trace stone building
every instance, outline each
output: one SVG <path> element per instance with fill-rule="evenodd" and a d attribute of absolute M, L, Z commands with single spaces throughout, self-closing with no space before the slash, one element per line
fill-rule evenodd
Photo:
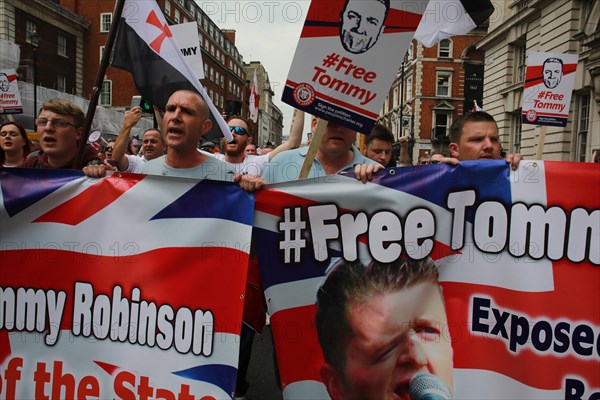
<path fill-rule="evenodd" d="M 546 127 L 545 139 L 540 150 L 542 160 L 588 161 L 593 150 L 600 149 L 600 0 L 521 0 L 508 2 L 497 0 L 495 4 L 496 12 L 490 22 L 488 35 L 477 44 L 478 48 L 485 52 L 485 82 L 484 93 L 485 109 L 494 116 L 498 123 L 503 147 L 511 152 L 520 152 L 527 158 L 535 158 L 540 144 L 540 127 L 521 123 L 521 109 L 527 57 L 530 52 L 542 52 L 575 54 L 579 56 L 567 127 Z"/>

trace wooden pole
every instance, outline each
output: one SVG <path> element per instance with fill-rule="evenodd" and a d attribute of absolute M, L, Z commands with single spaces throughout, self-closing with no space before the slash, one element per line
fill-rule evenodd
<path fill-rule="evenodd" d="M 320 117 L 317 121 L 317 125 L 312 139 L 306 156 L 299 175 L 298 179 L 306 179 L 308 175 L 313 163 L 318 149 L 320 145 L 328 122 Z"/>
<path fill-rule="evenodd" d="M 535 160 L 541 160 L 542 158 L 543 151 L 545 140 L 546 130 L 546 126 L 541 126 L 539 130 L 539 134 L 537 147 L 536 156 Z"/>
<path fill-rule="evenodd" d="M 84 152 L 90 132 L 102 85 L 106 72 L 108 66 L 108 62 L 111 55 L 118 28 L 120 23 L 125 0 L 117 0 L 110 30 L 107 39 L 101 62 L 99 67 L 86 115 L 83 127 L 83 134 L 78 146 L 78 150 L 73 164 L 76 169 L 78 169 L 83 159 Z"/>

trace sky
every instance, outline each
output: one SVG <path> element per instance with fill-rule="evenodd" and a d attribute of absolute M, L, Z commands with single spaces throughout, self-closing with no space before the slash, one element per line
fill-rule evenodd
<path fill-rule="evenodd" d="M 284 86 L 311 0 L 300 0 L 260 1 L 244 0 L 236 1 L 228 0 L 214 1 L 196 0 L 197 3 L 220 29 L 234 29 L 236 33 L 236 46 L 243 58 L 245 63 L 252 61 L 260 61 L 268 73 L 272 89 L 275 93 L 273 100 L 284 116 L 284 123 L 283 134 L 288 135 L 293 113 L 293 108 L 282 102 L 281 98 Z M 305 133 L 310 130 L 307 119 L 304 128 Z"/>

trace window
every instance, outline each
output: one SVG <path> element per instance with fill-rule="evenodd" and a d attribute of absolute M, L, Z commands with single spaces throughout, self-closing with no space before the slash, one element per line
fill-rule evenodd
<path fill-rule="evenodd" d="M 32 84 L 34 80 L 34 70 L 32 66 L 27 66 L 26 69 L 26 82 Z"/>
<path fill-rule="evenodd" d="M 166 15 L 170 17 L 171 15 L 171 5 L 170 1 L 166 0 L 164 10 Z"/>
<path fill-rule="evenodd" d="M 397 107 L 398 106 L 400 102 L 399 95 L 399 87 L 397 86 L 395 86 L 393 90 L 393 107 Z"/>
<path fill-rule="evenodd" d="M 442 138 L 448 135 L 449 128 L 449 123 L 450 121 L 449 114 L 444 112 L 435 112 L 435 121 L 434 136 L 437 138 Z"/>
<path fill-rule="evenodd" d="M 112 103 L 112 81 L 110 80 L 104 80 L 102 84 L 102 86 L 99 101 L 100 105 L 110 106 Z"/>
<path fill-rule="evenodd" d="M 220 77 L 220 85 L 223 89 L 225 86 L 224 81 L 224 77 L 222 74 Z"/>
<path fill-rule="evenodd" d="M 231 93 L 232 93 L 232 81 L 228 81 L 228 92 Z"/>
<path fill-rule="evenodd" d="M 64 57 L 67 57 L 67 39 L 64 35 L 58 34 L 57 41 L 57 54 Z"/>
<path fill-rule="evenodd" d="M 514 47 L 515 65 L 515 83 L 523 82 L 525 81 L 526 67 L 526 48 L 525 44 L 519 44 Z"/>
<path fill-rule="evenodd" d="M 206 79 L 209 75 L 208 69 L 208 65 L 206 64 L 203 65 L 204 69 L 204 76 Z"/>
<path fill-rule="evenodd" d="M 26 42 L 30 44 L 31 42 L 31 37 L 35 30 L 36 33 L 37 31 L 37 24 L 31 21 L 26 21 Z"/>
<path fill-rule="evenodd" d="M 579 105 L 579 113 L 577 123 L 577 140 L 576 155 L 575 161 L 586 162 L 587 145 L 590 111 L 590 96 L 589 92 L 578 96 L 577 102 Z"/>
<path fill-rule="evenodd" d="M 175 23 L 179 23 L 180 19 L 180 11 L 177 9 L 175 9 L 174 15 L 174 19 Z"/>
<path fill-rule="evenodd" d="M 99 51 L 99 57 L 100 63 L 104 54 L 105 46 L 100 46 Z"/>
<path fill-rule="evenodd" d="M 66 92 L 67 90 L 67 79 L 65 75 L 60 74 L 57 76 L 57 80 L 56 89 L 60 92 Z"/>
<path fill-rule="evenodd" d="M 448 97 L 451 95 L 450 90 L 450 81 L 451 75 L 448 73 L 438 73 L 437 78 L 436 95 L 442 97 Z"/>
<path fill-rule="evenodd" d="M 408 102 L 412 97 L 412 77 L 407 78 L 407 79 L 405 87 L 406 87 L 406 98 Z"/>
<path fill-rule="evenodd" d="M 438 57 L 443 58 L 451 58 L 452 54 L 451 42 L 449 39 L 445 39 L 441 41 L 440 40 L 438 47 Z"/>
<path fill-rule="evenodd" d="M 522 117 L 521 113 L 513 117 L 513 128 L 512 139 L 513 147 L 512 151 L 515 153 L 521 153 L 522 127 Z"/>
<path fill-rule="evenodd" d="M 103 33 L 109 32 L 111 26 L 112 20 L 112 14 L 110 13 L 101 13 L 100 16 L 100 32 Z"/>

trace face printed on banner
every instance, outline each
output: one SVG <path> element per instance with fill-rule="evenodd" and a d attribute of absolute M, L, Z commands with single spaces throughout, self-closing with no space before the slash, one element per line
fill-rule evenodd
<path fill-rule="evenodd" d="M 426 281 L 394 291 L 377 294 L 367 301 L 362 301 L 351 305 L 348 310 L 349 322 L 352 333 L 346 351 L 346 361 L 343 376 L 330 370 L 328 382 L 328 389 L 332 399 L 409 399 L 409 382 L 415 374 L 423 372 L 438 376 L 452 392 L 453 388 L 453 352 L 450 339 L 443 336 L 442 331 L 448 325 L 444 303 L 440 289 L 436 283 Z"/>
<path fill-rule="evenodd" d="M 10 86 L 10 82 L 6 73 L 0 73 L 0 89 L 2 92 L 6 92 L 9 90 Z"/>
<path fill-rule="evenodd" d="M 340 30 L 340 38 L 343 46 L 347 51 L 356 54 L 364 53 L 374 46 L 378 39 L 382 31 L 384 23 L 389 7 L 389 1 L 385 0 L 368 1 L 362 0 L 347 0 L 344 8 L 340 16 L 341 27 Z"/>
<path fill-rule="evenodd" d="M 543 80 L 544 84 L 547 88 L 552 89 L 556 88 L 560 83 L 562 78 L 563 72 L 563 64 L 561 59 L 555 58 L 549 58 L 544 61 L 543 66 Z"/>

